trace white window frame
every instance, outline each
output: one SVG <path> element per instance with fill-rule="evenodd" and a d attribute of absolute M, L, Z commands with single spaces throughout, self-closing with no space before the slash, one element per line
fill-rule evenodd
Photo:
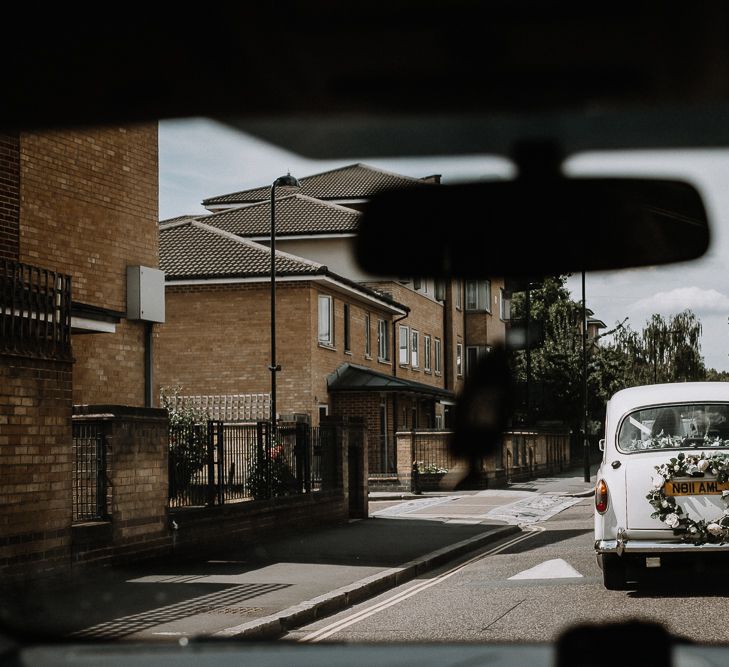
<path fill-rule="evenodd" d="M 410 335 L 410 348 L 411 366 L 414 368 L 419 368 L 419 331 L 412 329 Z"/>
<path fill-rule="evenodd" d="M 437 336 L 434 340 L 434 372 L 439 375 L 442 373 L 442 342 Z"/>
<path fill-rule="evenodd" d="M 334 347 L 334 315 L 333 311 L 334 307 L 333 298 L 329 295 L 320 294 L 318 297 L 318 340 L 319 344 L 331 347 Z M 322 306 L 325 302 L 327 305 L 328 317 Z M 325 323 L 325 317 L 327 321 Z"/>
<path fill-rule="evenodd" d="M 424 370 L 427 372 L 431 372 L 431 335 L 424 335 L 423 337 L 424 343 L 423 347 L 424 357 Z"/>
<path fill-rule="evenodd" d="M 378 319 L 378 361 L 389 362 L 390 360 L 389 331 L 389 322 L 382 319 Z"/>
<path fill-rule="evenodd" d="M 463 377 L 463 343 L 456 343 L 456 369 L 457 377 Z"/>
<path fill-rule="evenodd" d="M 506 312 L 510 310 L 510 306 L 507 310 L 507 302 L 511 300 L 505 298 L 505 291 L 502 287 L 500 290 L 500 298 L 499 309 L 500 319 L 503 321 L 508 321 L 510 318 L 510 312 Z"/>
<path fill-rule="evenodd" d="M 465 282 L 466 299 L 465 307 L 466 311 L 480 311 L 491 312 L 491 280 L 470 280 Z"/>
<path fill-rule="evenodd" d="M 410 336 L 409 338 L 410 328 L 404 325 L 398 325 L 398 363 L 402 366 L 408 365 L 410 360 Z"/>

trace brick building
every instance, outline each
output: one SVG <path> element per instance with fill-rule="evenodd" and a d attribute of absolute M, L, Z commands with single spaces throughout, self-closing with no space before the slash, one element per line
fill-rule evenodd
<path fill-rule="evenodd" d="M 150 549 L 167 539 L 164 488 L 149 489 L 137 483 L 141 476 L 147 483 L 166 474 L 164 452 L 165 419 L 151 407 L 148 357 L 153 330 L 149 322 L 133 321 L 127 314 L 127 266 L 158 267 L 158 172 L 156 123 L 137 126 L 24 133 L 0 136 L 0 459 L 0 576 L 20 577 L 67 568 L 97 547 L 108 549 L 113 544 L 131 549 L 144 541 Z M 107 427 L 116 433 L 112 468 L 106 471 L 111 484 L 101 526 L 94 536 L 77 527 L 80 473 L 75 463 L 74 420 L 87 421 L 102 403 Z M 126 475 L 124 461 L 134 451 L 134 472 Z"/>
<path fill-rule="evenodd" d="M 507 309 L 502 280 L 439 283 L 427 278 L 369 275 L 355 262 L 353 245 L 363 204 L 375 194 L 392 188 L 437 186 L 439 176 L 416 179 L 357 164 L 300 179 L 300 189 L 276 189 L 277 342 L 282 370 L 278 376 L 277 404 L 280 415 L 304 414 L 316 425 L 322 416 L 363 417 L 368 425 L 371 473 L 386 473 L 395 471 L 395 433 L 403 428 L 445 428 L 450 422 L 451 408 L 471 365 L 492 346 L 504 342 Z M 264 394 L 270 390 L 269 352 L 270 346 L 270 275 L 268 265 L 271 221 L 270 186 L 204 199 L 211 215 L 182 217 L 160 223 L 161 265 L 167 276 L 167 322 L 160 329 L 158 378 L 161 385 L 179 386 L 183 394 L 199 397 Z M 267 411 L 256 416 L 267 419 Z"/>

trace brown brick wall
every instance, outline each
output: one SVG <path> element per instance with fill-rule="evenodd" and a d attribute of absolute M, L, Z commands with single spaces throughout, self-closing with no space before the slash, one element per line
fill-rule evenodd
<path fill-rule="evenodd" d="M 118 311 L 126 311 L 126 266 L 137 264 L 158 267 L 158 161 L 156 124 L 131 127 L 117 127 L 22 134 L 20 141 L 20 260 L 33 265 L 54 269 L 72 275 L 74 300 Z"/>
<path fill-rule="evenodd" d="M 484 345 L 493 346 L 503 344 L 505 339 L 505 322 L 500 319 L 500 291 L 503 287 L 503 279 L 497 279 L 491 278 L 491 285 L 492 296 L 491 301 L 491 312 L 466 312 L 466 322 L 465 337 L 466 345 Z"/>
<path fill-rule="evenodd" d="M 310 340 L 312 397 L 314 409 L 320 404 L 329 404 L 331 415 L 333 404 L 328 393 L 326 377 L 343 364 L 349 363 L 370 368 L 375 371 L 392 375 L 392 362 L 382 362 L 378 360 L 378 350 L 377 335 L 379 318 L 387 321 L 391 332 L 392 315 L 373 304 L 360 301 L 350 295 L 343 295 L 321 286 L 313 286 L 311 290 L 310 305 L 311 336 Z M 327 294 L 333 297 L 334 315 L 334 348 L 321 346 L 318 342 L 318 294 Z M 345 303 L 349 305 L 350 315 L 350 353 L 344 350 L 344 307 Z M 369 358 L 365 354 L 365 318 L 368 313 L 370 317 L 370 330 L 371 352 Z"/>
<path fill-rule="evenodd" d="M 67 566 L 70 561 L 72 502 L 71 367 L 69 363 L 0 356 L 0 507 L 0 578 L 27 575 L 33 575 Z"/>
<path fill-rule="evenodd" d="M 19 135 L 0 134 L 0 259 L 17 260 L 19 251 L 19 218 L 20 184 Z"/>
<path fill-rule="evenodd" d="M 160 326 L 156 350 L 156 376 L 158 385 L 171 387 L 180 385 L 182 394 L 216 394 L 265 393 L 270 391 L 270 293 L 266 285 L 238 285 L 168 287 L 166 294 L 166 323 Z M 307 388 L 310 393 L 308 346 L 310 290 L 306 286 L 282 283 L 277 288 L 277 361 L 283 368 L 277 379 L 279 412 L 302 411 L 310 409 L 310 402 L 304 398 Z M 289 397 L 291 383 L 298 383 L 300 396 L 293 404 Z"/>
<path fill-rule="evenodd" d="M 140 407 L 144 405 L 144 361 L 145 347 L 143 323 L 122 320 L 116 327 L 116 334 L 80 334 L 72 336 L 72 349 L 75 361 L 73 372 L 73 394 L 74 404 L 90 404 L 99 403 L 127 405 Z"/>
<path fill-rule="evenodd" d="M 166 323 L 160 326 L 156 350 L 156 385 L 169 387 L 180 386 L 182 394 L 215 394 L 266 393 L 270 391 L 270 288 L 267 283 L 207 286 L 171 286 L 167 288 Z M 331 405 L 325 378 L 345 362 L 363 365 L 388 374 L 392 372 L 392 365 L 377 361 L 377 318 L 391 320 L 392 315 L 351 295 L 339 292 L 324 284 L 281 282 L 277 287 L 277 362 L 282 368 L 277 377 L 277 410 L 281 414 L 298 412 L 311 415 L 313 424 L 318 424 L 318 405 Z M 332 297 L 334 310 L 334 345 L 330 348 L 318 343 L 318 294 L 326 294 Z M 350 305 L 351 353 L 345 352 L 343 341 L 344 303 Z M 368 359 L 364 356 L 365 315 L 370 312 L 372 357 Z"/>

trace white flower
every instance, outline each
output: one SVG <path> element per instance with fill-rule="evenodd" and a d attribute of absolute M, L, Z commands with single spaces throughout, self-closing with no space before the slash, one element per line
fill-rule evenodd
<path fill-rule="evenodd" d="M 680 470 L 680 466 L 677 464 L 675 465 L 674 465 L 673 469 L 674 471 L 678 471 Z"/>
<path fill-rule="evenodd" d="M 722 498 L 725 499 L 729 496 L 729 490 L 723 490 L 722 493 Z"/>
<path fill-rule="evenodd" d="M 679 519 L 678 514 L 672 513 L 665 516 L 664 522 L 671 528 L 677 528 L 679 524 Z"/>
<path fill-rule="evenodd" d="M 697 533 L 697 529 L 696 526 L 690 526 L 689 531 L 689 532 L 693 534 Z"/>
<path fill-rule="evenodd" d="M 722 527 L 718 524 L 716 523 L 712 523 L 707 526 L 707 531 L 711 534 L 715 536 L 716 536 L 720 535 L 723 531 Z"/>
<path fill-rule="evenodd" d="M 661 503 L 661 505 L 663 508 L 667 508 L 669 504 L 666 500 L 663 500 Z M 727 511 L 729 511 L 728 509 Z"/>
<path fill-rule="evenodd" d="M 665 479 L 662 475 L 658 474 L 658 475 L 653 476 L 652 481 L 653 487 L 657 489 L 660 489 L 665 483 Z"/>
<path fill-rule="evenodd" d="M 715 468 L 712 469 L 712 474 L 716 475 L 718 472 L 719 471 Z"/>
<path fill-rule="evenodd" d="M 709 462 L 705 459 L 702 459 L 698 462 L 697 467 L 700 472 L 705 472 L 706 470 L 709 466 Z"/>
<path fill-rule="evenodd" d="M 688 466 L 687 470 L 688 474 L 692 475 L 697 472 L 698 468 L 696 465 L 692 464 Z"/>

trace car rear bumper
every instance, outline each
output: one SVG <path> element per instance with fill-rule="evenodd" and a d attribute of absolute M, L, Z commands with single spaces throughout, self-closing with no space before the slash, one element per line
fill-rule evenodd
<path fill-rule="evenodd" d="M 599 540 L 595 542 L 595 550 L 597 554 L 610 553 L 620 554 L 625 553 L 675 553 L 686 552 L 690 553 L 707 552 L 729 552 L 729 543 L 721 544 L 698 544 L 652 540 L 619 540 Z"/>

